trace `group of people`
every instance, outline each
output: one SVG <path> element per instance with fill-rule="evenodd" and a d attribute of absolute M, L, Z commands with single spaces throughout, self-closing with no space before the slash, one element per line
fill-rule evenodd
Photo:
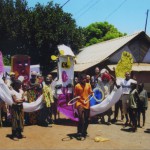
<path fill-rule="evenodd" d="M 43 126 L 47 126 L 52 123 L 52 114 L 53 110 L 52 106 L 54 103 L 54 99 L 51 87 L 52 80 L 52 75 L 48 74 L 44 79 L 42 75 L 41 75 L 34 71 L 32 72 L 31 73 L 31 77 L 29 81 L 25 83 L 21 80 L 18 78 L 16 78 L 16 76 L 14 72 L 10 72 L 9 76 L 11 77 L 9 78 L 3 77 L 3 79 L 6 84 L 10 90 L 11 95 L 13 100 L 13 102 L 12 106 L 8 106 L 5 102 L 1 101 L 1 111 L 0 109 L 1 113 L 3 108 L 5 110 L 4 111 L 1 117 L 2 118 L 2 122 L 5 122 L 5 125 L 8 121 L 8 112 L 11 116 L 12 134 L 12 139 L 16 140 L 20 138 L 26 137 L 22 135 L 24 124 L 31 125 L 37 124 Z M 36 101 L 37 99 L 41 94 L 43 94 L 43 98 L 42 100 L 43 104 L 43 108 L 42 109 L 35 112 L 25 113 L 23 111 L 23 102 L 31 103 L 32 102 Z M 3 117 L 5 117 L 4 121 Z"/>
<path fill-rule="evenodd" d="M 120 98 L 116 104 L 115 103 L 114 117 L 115 118 L 111 119 L 111 116 L 113 113 L 111 108 L 105 112 L 96 116 L 94 116 L 94 120 L 96 119 L 98 123 L 105 123 L 109 125 L 112 123 L 117 122 L 118 118 L 119 109 L 120 107 L 121 115 L 121 120 L 123 121 L 125 117 L 126 120 L 124 125 L 127 126 L 131 126 L 131 131 L 134 131 L 133 132 L 137 131 L 137 127 L 141 127 L 140 121 L 141 115 L 142 113 L 143 118 L 143 122 L 142 126 L 146 125 L 145 124 L 145 121 L 146 111 L 148 107 L 148 97 L 147 92 L 144 88 L 144 84 L 142 83 L 137 84 L 137 80 L 131 79 L 131 76 L 129 72 L 125 72 L 125 78 L 121 80 L 119 84 L 116 83 L 116 78 L 111 75 L 110 74 L 107 69 L 104 69 L 100 70 L 97 66 L 95 69 L 95 75 L 90 77 L 90 75 L 84 74 L 82 74 L 79 78 L 75 77 L 75 91 L 74 96 L 80 96 L 77 101 L 76 104 L 76 109 L 78 110 L 79 122 L 77 127 L 77 131 L 78 139 L 81 139 L 86 137 L 87 133 L 87 129 L 89 122 L 89 120 L 93 121 L 93 118 L 90 118 L 89 113 L 90 115 L 90 100 L 89 102 L 85 104 L 84 102 L 87 97 L 93 93 L 94 88 L 101 88 L 103 91 L 105 96 L 104 98 L 108 96 L 114 87 L 118 88 L 122 87 L 123 92 Z M 103 117 L 107 115 L 108 116 L 108 120 L 109 121 L 105 122 L 105 117 Z"/>
<path fill-rule="evenodd" d="M 143 122 L 142 126 L 146 125 L 145 124 L 145 113 L 148 107 L 148 96 L 147 92 L 144 88 L 144 84 L 142 83 L 137 84 L 137 81 L 130 78 L 131 76 L 129 72 L 126 72 L 125 74 L 125 78 L 126 79 L 122 80 L 121 85 L 123 89 L 123 93 L 121 97 L 122 103 L 123 112 L 125 116 L 126 120 L 125 125 L 128 126 L 132 126 L 132 130 L 133 132 L 137 131 L 137 127 L 141 127 L 140 122 L 140 116 L 142 113 L 143 117 Z"/>
<path fill-rule="evenodd" d="M 132 131 L 134 132 L 137 131 L 137 127 L 140 127 L 144 126 L 145 124 L 145 117 L 146 111 L 148 107 L 148 96 L 147 92 L 144 88 L 144 84 L 142 83 L 137 83 L 137 81 L 133 79 L 131 79 L 131 74 L 128 72 L 126 72 L 125 75 L 125 79 L 122 80 L 120 84 L 121 87 L 122 85 L 122 91 L 123 89 L 122 95 L 120 98 L 120 99 L 115 105 L 115 113 L 113 121 L 116 122 L 118 118 L 118 111 L 120 107 L 121 115 L 121 120 L 123 120 L 125 116 L 125 127 L 126 126 L 130 126 L 132 127 L 131 130 Z M 140 117 L 142 113 L 143 118 L 143 122 L 142 126 L 141 126 L 140 121 Z"/>
<path fill-rule="evenodd" d="M 107 69 L 100 70 L 97 66 L 95 69 L 95 75 L 91 76 L 86 74 L 80 74 L 80 76 L 74 78 L 74 91 L 73 93 L 74 97 L 77 97 L 75 105 L 75 109 L 77 110 L 78 119 L 79 119 L 77 127 L 77 139 L 82 140 L 80 139 L 85 139 L 88 134 L 87 130 L 89 125 L 90 121 L 96 120 L 100 123 L 106 123 L 109 125 L 114 122 L 118 120 L 119 107 L 121 111 L 121 120 L 126 119 L 125 126 L 131 126 L 134 133 L 137 129 L 137 127 L 141 127 L 140 120 L 141 113 L 143 117 L 143 127 L 145 124 L 145 119 L 146 111 L 148 107 L 148 98 L 146 90 L 144 88 L 144 84 L 142 83 L 137 84 L 136 80 L 131 79 L 129 71 L 125 73 L 125 79 L 121 80 L 120 84 L 116 84 L 116 78 L 111 75 Z M 48 74 L 45 78 L 41 75 L 31 71 L 31 77 L 28 82 L 23 84 L 21 80 L 17 79 L 14 72 L 9 73 L 11 79 L 4 78 L 3 77 L 4 81 L 8 86 L 11 91 L 12 98 L 14 103 L 11 107 L 6 105 L 5 103 L 1 101 L 0 109 L 7 108 L 4 110 L 8 115 L 8 111 L 11 115 L 12 125 L 12 138 L 16 140 L 20 138 L 26 137 L 22 133 L 23 131 L 24 123 L 28 125 L 37 124 L 44 126 L 47 126 L 52 123 L 52 114 L 53 112 L 56 120 L 57 108 L 52 91 L 51 86 L 53 79 L 51 74 Z M 113 113 L 112 108 L 108 109 L 107 111 L 92 118 L 90 118 L 90 104 L 89 95 L 93 96 L 95 88 L 101 88 L 104 94 L 104 99 L 109 95 L 114 88 L 114 86 L 118 88 L 122 87 L 123 91 L 122 95 L 118 101 L 115 105 L 115 110 L 113 120 L 111 117 Z M 36 100 L 43 93 L 43 108 L 35 112 L 23 113 L 23 102 L 27 102 L 30 103 Z M 105 122 L 106 115 L 109 121 Z M 6 120 L 8 116 L 4 113 L 7 116 L 4 116 Z"/>

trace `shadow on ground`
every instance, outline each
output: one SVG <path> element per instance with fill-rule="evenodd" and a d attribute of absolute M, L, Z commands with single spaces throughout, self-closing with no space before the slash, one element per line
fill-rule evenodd
<path fill-rule="evenodd" d="M 79 138 L 77 134 L 78 133 L 70 133 L 72 134 L 67 134 L 67 137 L 63 138 L 62 141 L 69 141 L 73 139 L 79 140 L 82 141 L 86 139 L 86 137 L 79 139 Z"/>
<path fill-rule="evenodd" d="M 133 132 L 133 129 L 131 128 L 122 128 L 121 131 L 129 132 Z"/>
<path fill-rule="evenodd" d="M 12 140 L 13 140 L 12 134 L 7 134 L 6 137 Z"/>
<path fill-rule="evenodd" d="M 57 119 L 55 122 L 56 125 L 62 125 L 65 126 L 63 125 L 68 126 L 77 126 L 77 122 L 73 121 L 70 119 L 60 118 L 62 119 Z"/>
<path fill-rule="evenodd" d="M 147 133 L 150 133 L 150 129 L 147 129 L 143 132 Z"/>
<path fill-rule="evenodd" d="M 62 141 L 69 141 L 73 139 L 77 139 L 77 133 L 70 133 L 72 134 L 67 134 L 67 137 L 63 138 Z"/>

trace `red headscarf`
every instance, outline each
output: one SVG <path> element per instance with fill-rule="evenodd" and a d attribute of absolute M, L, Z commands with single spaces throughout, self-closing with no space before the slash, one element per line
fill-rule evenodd
<path fill-rule="evenodd" d="M 105 72 L 106 73 L 103 73 L 101 77 L 101 78 L 103 82 L 106 78 L 109 82 L 111 79 L 111 78 L 110 74 L 109 74 Z"/>

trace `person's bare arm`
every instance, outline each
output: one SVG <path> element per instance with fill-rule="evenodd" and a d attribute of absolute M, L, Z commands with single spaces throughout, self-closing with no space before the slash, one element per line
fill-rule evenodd
<path fill-rule="evenodd" d="M 26 99 L 22 98 L 18 100 L 16 99 L 16 95 L 13 95 L 12 97 L 14 102 L 18 104 L 19 103 L 21 103 L 25 101 L 25 100 Z"/>

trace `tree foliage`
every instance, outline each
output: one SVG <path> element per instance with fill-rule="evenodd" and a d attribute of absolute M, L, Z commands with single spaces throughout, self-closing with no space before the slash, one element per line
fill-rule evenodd
<path fill-rule="evenodd" d="M 48 72 L 53 69 L 56 64 L 50 60 L 50 56 L 58 53 L 57 45 L 63 44 L 67 45 L 71 47 L 76 54 L 80 48 L 83 47 L 85 38 L 84 37 L 83 31 L 81 27 L 77 27 L 74 19 L 72 19 L 72 15 L 68 13 L 63 12 L 62 8 L 58 4 L 54 4 L 51 0 L 46 6 L 39 4 L 38 2 L 34 8 L 29 8 L 26 0 L 0 0 L 0 48 L 4 55 L 26 54 L 31 56 L 31 63 L 34 64 L 40 63 L 44 72 Z"/>
<path fill-rule="evenodd" d="M 98 43 L 104 41 L 119 37 L 126 35 L 124 34 L 123 34 L 116 29 L 118 28 L 116 28 L 112 25 L 107 22 L 95 22 L 97 23 L 93 23 L 88 26 L 89 27 L 84 28 L 84 33 L 86 37 L 86 46 L 87 46 Z"/>
<path fill-rule="evenodd" d="M 10 66 L 11 65 L 10 58 L 6 57 L 8 56 L 3 56 L 3 62 L 5 66 Z"/>
<path fill-rule="evenodd" d="M 118 31 L 114 26 L 109 24 L 106 22 L 102 23 L 102 22 L 90 24 L 87 28 L 77 27 L 76 23 L 71 14 L 63 11 L 59 4 L 54 4 L 52 0 L 46 5 L 42 5 L 39 3 L 36 4 L 34 8 L 29 8 L 26 0 L 0 0 L 0 49 L 5 57 L 21 54 L 29 55 L 31 58 L 31 64 L 35 64 L 40 63 L 41 68 L 43 73 L 45 74 L 53 70 L 56 65 L 56 62 L 51 61 L 50 56 L 53 55 L 57 55 L 58 51 L 57 46 L 63 44 L 70 46 L 76 55 L 80 48 L 103 41 L 122 36 L 123 34 Z"/>

